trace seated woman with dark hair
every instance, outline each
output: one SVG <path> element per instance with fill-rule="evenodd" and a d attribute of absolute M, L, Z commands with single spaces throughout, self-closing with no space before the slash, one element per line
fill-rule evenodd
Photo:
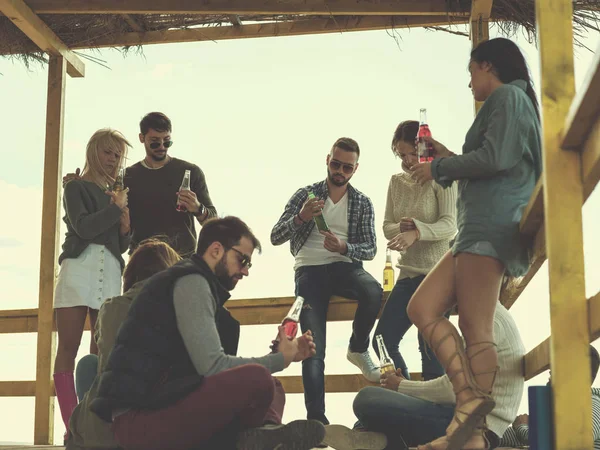
<path fill-rule="evenodd" d="M 98 347 L 98 355 L 88 355 L 79 361 L 76 371 L 77 392 L 80 402 L 73 412 L 69 424 L 70 434 L 66 447 L 70 450 L 93 449 L 118 449 L 119 446 L 115 440 L 110 425 L 89 411 L 89 404 L 96 397 L 98 385 L 96 374 L 101 372 L 105 365 L 114 343 L 119 327 L 127 315 L 130 305 L 146 282 L 151 276 L 172 266 L 182 258 L 167 244 L 157 239 L 149 239 L 142 242 L 136 249 L 131 256 L 123 274 L 123 295 L 111 298 L 105 301 L 99 311 L 94 338 Z"/>

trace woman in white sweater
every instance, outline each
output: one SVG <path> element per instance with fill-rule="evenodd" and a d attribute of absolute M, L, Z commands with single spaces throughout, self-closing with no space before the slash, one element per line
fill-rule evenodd
<path fill-rule="evenodd" d="M 397 369 L 401 370 L 404 377 L 410 379 L 408 368 L 399 350 L 399 343 L 412 324 L 406 311 L 409 300 L 427 274 L 448 250 L 450 241 L 456 232 L 456 185 L 448 189 L 444 189 L 433 181 L 421 185 L 412 178 L 410 168 L 419 161 L 414 144 L 420 123 L 414 121 L 404 121 L 397 126 L 392 141 L 392 152 L 401 159 L 402 171 L 391 178 L 388 191 L 383 228 L 385 237 L 389 240 L 388 248 L 401 252 L 397 266 L 400 271 L 397 281 L 389 297 L 374 335 L 382 334 L 387 349 Z M 419 347 L 422 357 L 422 373 L 425 380 L 433 379 L 443 375 L 444 371 L 431 350 L 427 349 L 424 341 L 419 334 Z M 374 340 L 373 347 L 379 357 L 379 351 Z"/>

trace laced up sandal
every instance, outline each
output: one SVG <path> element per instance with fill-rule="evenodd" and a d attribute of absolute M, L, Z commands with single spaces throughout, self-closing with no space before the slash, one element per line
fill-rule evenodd
<path fill-rule="evenodd" d="M 473 371 L 473 359 L 485 352 L 495 348 L 496 344 L 492 342 L 482 341 L 471 345 L 468 350 L 482 346 L 484 346 L 470 355 L 466 351 L 468 362 L 469 372 L 471 376 L 471 381 L 474 388 L 471 390 L 472 396 L 456 408 L 455 414 L 451 423 L 447 429 L 447 433 L 449 444 L 449 449 L 460 449 L 463 444 L 470 438 L 473 430 L 478 428 L 480 424 L 485 423 L 485 416 L 491 412 L 495 406 L 495 402 L 491 396 L 493 387 L 499 367 L 495 365 L 494 370 L 478 372 Z M 487 375 L 492 377 L 489 390 L 485 391 L 475 379 Z M 470 411 L 467 405 L 472 404 L 477 401 L 481 402 Z"/>
<path fill-rule="evenodd" d="M 487 427 L 483 426 L 479 426 L 472 432 L 470 436 L 460 449 L 463 450 L 491 450 L 491 444 L 485 433 Z M 448 450 L 450 444 L 447 436 L 443 436 L 423 446 L 413 447 L 409 448 L 409 450 Z M 476 442 L 469 442 L 474 440 Z"/>
<path fill-rule="evenodd" d="M 440 317 L 423 328 L 422 333 L 440 362 L 443 366 L 448 377 L 452 384 L 454 392 L 458 399 L 458 395 L 468 390 L 471 394 L 467 399 L 456 406 L 454 416 L 447 430 L 447 435 L 418 448 L 420 450 L 463 450 L 463 446 L 472 436 L 474 431 L 479 425 L 484 423 L 484 418 L 495 406 L 495 402 L 490 395 L 491 392 L 485 392 L 474 380 L 470 364 L 470 360 L 467 356 L 462 339 L 453 325 L 444 317 Z M 472 355 L 473 358 L 491 347 L 486 348 Z M 485 374 L 481 373 L 477 376 Z"/>

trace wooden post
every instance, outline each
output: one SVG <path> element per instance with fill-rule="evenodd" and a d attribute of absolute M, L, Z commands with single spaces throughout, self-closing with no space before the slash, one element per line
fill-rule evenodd
<path fill-rule="evenodd" d="M 55 336 L 53 332 L 53 311 L 55 278 L 60 224 L 62 156 L 66 70 L 67 65 L 63 56 L 50 56 L 48 75 L 47 107 L 42 214 L 39 292 L 35 408 L 34 444 L 53 444 L 54 412 L 54 400 L 51 395 L 52 391 L 51 381 L 53 370 L 53 361 L 55 353 Z"/>
<path fill-rule="evenodd" d="M 535 2 L 541 63 L 541 86 L 543 138 L 543 188 L 545 211 L 544 218 L 549 269 L 551 328 L 550 348 L 553 395 L 553 409 L 555 450 L 575 450 L 592 449 L 592 435 L 590 379 L 588 310 L 585 293 L 582 217 L 583 193 L 580 156 L 577 152 L 561 150 L 561 132 L 574 95 L 574 66 L 572 21 L 573 9 L 571 0 L 546 0 Z"/>
<path fill-rule="evenodd" d="M 489 23 L 493 0 L 473 0 L 471 5 L 470 28 L 470 36 L 472 44 L 472 49 L 476 48 L 478 44 L 489 39 Z M 476 115 L 483 104 L 483 102 L 474 101 L 474 111 Z"/>

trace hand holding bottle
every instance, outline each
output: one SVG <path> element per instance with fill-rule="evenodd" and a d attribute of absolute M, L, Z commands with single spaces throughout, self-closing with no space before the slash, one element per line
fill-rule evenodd
<path fill-rule="evenodd" d="M 434 157 L 437 158 L 448 157 L 456 155 L 449 150 L 446 146 L 432 138 L 431 135 L 423 138 L 424 141 L 432 145 L 433 149 Z"/>
<path fill-rule="evenodd" d="M 128 204 L 128 194 L 129 188 L 125 188 L 125 189 L 119 192 L 107 191 L 104 192 L 111 197 L 111 203 L 115 203 L 122 211 Z"/>
<path fill-rule="evenodd" d="M 311 198 L 309 197 L 304 204 L 299 214 L 300 219 L 304 222 L 308 222 L 315 217 L 321 215 L 324 205 L 324 201 L 317 198 Z"/>
<path fill-rule="evenodd" d="M 182 190 L 177 193 L 178 197 L 178 204 L 183 207 L 189 212 L 193 214 L 198 214 L 203 205 L 198 201 L 196 193 L 190 190 Z"/>
<path fill-rule="evenodd" d="M 298 362 L 310 358 L 316 354 L 316 350 L 311 331 L 309 330 L 299 337 L 292 340 L 288 339 L 284 326 L 278 327 L 279 333 L 279 342 L 277 352 L 283 353 L 284 359 L 284 367 L 288 367 L 293 362 Z"/>
<path fill-rule="evenodd" d="M 399 385 L 404 378 L 402 375 L 401 369 L 397 369 L 395 373 L 385 373 L 381 374 L 380 379 L 380 386 L 387 389 L 394 391 L 398 390 Z"/>

